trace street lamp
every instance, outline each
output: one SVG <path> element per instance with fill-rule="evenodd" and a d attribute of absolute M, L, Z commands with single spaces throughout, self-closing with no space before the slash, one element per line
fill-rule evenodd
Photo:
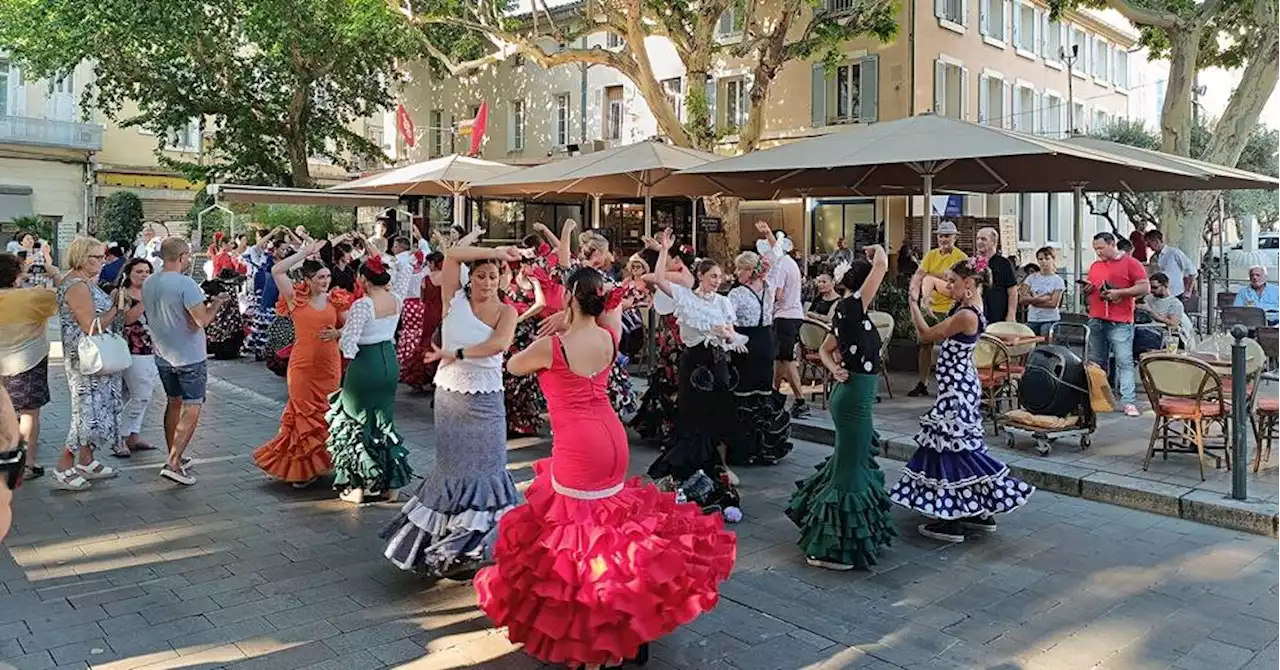
<path fill-rule="evenodd" d="M 1076 132 L 1074 121 L 1073 66 L 1078 59 L 1079 44 L 1071 44 L 1069 50 L 1065 48 L 1060 48 L 1060 58 L 1067 65 L 1068 79 L 1068 106 L 1067 110 L 1068 116 L 1068 136 L 1074 136 Z"/>

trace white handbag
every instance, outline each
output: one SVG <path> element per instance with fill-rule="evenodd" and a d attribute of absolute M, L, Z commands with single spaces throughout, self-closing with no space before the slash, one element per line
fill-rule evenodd
<path fill-rule="evenodd" d="M 82 374 L 92 376 L 118 373 L 128 368 L 133 361 L 126 340 L 119 334 L 103 331 L 100 320 L 95 318 L 90 330 L 78 343 L 79 370 Z"/>

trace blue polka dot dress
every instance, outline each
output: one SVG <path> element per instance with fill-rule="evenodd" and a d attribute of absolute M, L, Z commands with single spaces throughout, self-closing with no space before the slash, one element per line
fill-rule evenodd
<path fill-rule="evenodd" d="M 979 317 L 979 330 L 973 335 L 957 334 L 942 342 L 936 370 L 939 391 L 934 405 L 920 420 L 921 428 L 914 438 L 918 447 L 889 496 L 893 502 L 930 517 L 946 521 L 974 518 L 987 518 L 995 514 L 1008 513 L 1023 505 L 1034 491 L 1034 487 L 1009 475 L 1008 467 L 988 453 L 983 433 L 981 413 L 981 389 L 973 356 L 978 339 L 987 324 L 980 312 L 969 305 L 955 309 L 972 309 Z"/>

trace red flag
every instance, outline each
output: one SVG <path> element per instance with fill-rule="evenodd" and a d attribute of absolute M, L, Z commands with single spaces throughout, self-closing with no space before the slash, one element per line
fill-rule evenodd
<path fill-rule="evenodd" d="M 396 116 L 397 129 L 406 146 L 412 148 L 416 146 L 416 128 L 409 114 L 402 103 L 397 107 Z"/>
<path fill-rule="evenodd" d="M 474 157 L 480 155 L 481 146 L 486 132 L 488 111 L 487 103 L 482 101 L 479 107 L 471 128 L 471 139 L 469 155 Z"/>

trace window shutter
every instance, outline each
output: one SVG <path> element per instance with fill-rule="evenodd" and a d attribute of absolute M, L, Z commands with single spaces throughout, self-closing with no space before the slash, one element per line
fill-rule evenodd
<path fill-rule="evenodd" d="M 0 91 L 0 94 L 11 94 L 12 105 L 11 110 L 11 114 L 15 116 L 25 116 L 27 97 L 22 73 L 19 67 L 10 63 L 10 72 L 9 91 Z"/>
<path fill-rule="evenodd" d="M 1045 123 L 1044 97 L 1042 93 L 1036 93 L 1034 97 L 1034 102 L 1033 123 L 1032 132 L 1036 134 L 1043 134 Z"/>
<path fill-rule="evenodd" d="M 1084 60 L 1084 72 L 1090 75 L 1096 75 L 1096 64 L 1094 56 L 1094 49 L 1095 39 L 1092 34 L 1085 34 L 1085 52 L 1082 56 Z"/>
<path fill-rule="evenodd" d="M 1012 25 L 1012 41 L 1015 49 L 1021 48 L 1021 36 L 1023 28 L 1021 18 L 1020 4 L 1014 4 L 1012 11 L 1013 16 Z"/>
<path fill-rule="evenodd" d="M 969 73 L 967 68 L 961 66 L 960 71 L 960 86 L 961 84 L 960 99 L 961 109 L 958 118 L 963 120 L 967 120 L 969 107 Z"/>
<path fill-rule="evenodd" d="M 1044 34 L 1043 25 L 1044 13 L 1038 9 L 1033 10 L 1034 23 L 1033 32 L 1032 52 L 1038 55 L 1043 55 L 1044 47 L 1043 48 Z"/>
<path fill-rule="evenodd" d="M 939 115 L 945 116 L 947 114 L 946 105 L 946 64 L 940 60 L 935 60 L 934 102 L 934 112 Z"/>
<path fill-rule="evenodd" d="M 1014 98 L 1013 91 L 1013 86 L 1006 80 L 1002 85 L 1002 116 L 999 126 L 1011 129 L 1014 127 L 1014 118 L 1011 113 Z"/>
<path fill-rule="evenodd" d="M 990 12 L 989 3 L 994 2 L 999 0 L 978 0 L 979 4 L 979 15 L 980 33 L 985 36 L 990 34 Z"/>
<path fill-rule="evenodd" d="M 1037 30 L 1039 34 L 1039 38 L 1037 44 L 1037 51 L 1040 56 L 1047 59 L 1051 57 L 1048 51 L 1048 34 L 1049 27 L 1047 21 L 1048 14 L 1038 9 L 1036 10 L 1037 26 Z"/>
<path fill-rule="evenodd" d="M 945 16 L 945 0 L 934 0 L 935 17 L 941 18 Z"/>
<path fill-rule="evenodd" d="M 1021 98 L 1019 91 L 1015 89 L 1012 96 L 1011 113 L 1011 117 L 1012 121 L 1011 128 L 1015 130 L 1022 131 L 1026 129 L 1023 127 Z"/>
<path fill-rule="evenodd" d="M 1066 24 L 1061 22 L 1058 24 L 1059 36 L 1059 44 L 1062 49 L 1069 51 L 1070 49 L 1070 43 L 1068 42 L 1069 34 Z M 1051 57 L 1057 59 L 1061 59 L 1061 54 L 1051 54 Z"/>
<path fill-rule="evenodd" d="M 859 92 L 860 120 L 869 123 L 878 121 L 878 55 L 870 55 L 860 60 L 860 88 Z"/>
<path fill-rule="evenodd" d="M 826 126 L 826 92 L 827 84 L 825 68 L 823 62 L 813 63 L 811 82 L 811 125 L 815 128 Z"/>
<path fill-rule="evenodd" d="M 979 76 L 979 98 L 978 115 L 977 120 L 979 124 L 986 124 L 990 125 L 990 110 L 989 87 L 990 78 L 986 75 Z"/>
<path fill-rule="evenodd" d="M 972 0 L 959 0 L 961 5 L 961 26 L 968 27 L 969 9 L 969 5 Z"/>
<path fill-rule="evenodd" d="M 717 125 L 716 103 L 718 82 L 714 77 L 708 76 L 706 83 L 706 89 L 707 105 L 709 121 L 709 127 L 715 129 Z"/>

